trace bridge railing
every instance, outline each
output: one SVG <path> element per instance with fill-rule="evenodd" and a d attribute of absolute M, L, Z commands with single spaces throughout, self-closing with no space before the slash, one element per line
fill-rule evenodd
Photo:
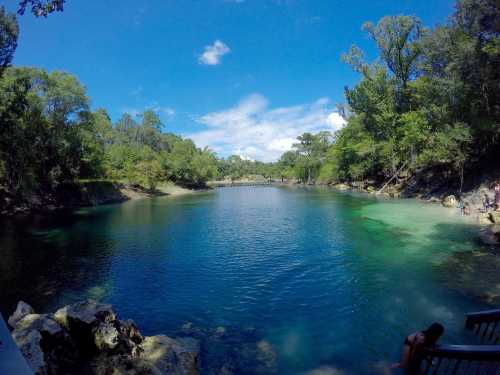
<path fill-rule="evenodd" d="M 466 314 L 466 328 L 474 332 L 480 339 L 482 343 L 494 344 L 498 344 L 500 340 L 500 309 L 490 310 Z"/>
<path fill-rule="evenodd" d="M 449 375 L 462 374 L 487 375 L 500 375 L 500 345 L 444 345 L 438 347 L 425 349 L 424 358 L 421 364 L 419 374 L 428 374 L 432 375 L 445 374 Z"/>

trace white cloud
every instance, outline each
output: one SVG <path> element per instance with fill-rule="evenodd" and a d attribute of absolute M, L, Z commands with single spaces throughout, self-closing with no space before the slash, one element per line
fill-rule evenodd
<path fill-rule="evenodd" d="M 206 114 L 200 117 L 196 121 L 206 126 L 205 130 L 186 135 L 194 140 L 197 145 L 201 147 L 207 146 L 224 154 L 237 154 L 254 160 L 271 161 L 277 160 L 283 152 L 290 150 L 296 141 L 296 137 L 305 132 L 315 133 L 325 130 L 334 132 L 342 127 L 346 123 L 339 114 L 333 111 L 329 98 L 321 98 L 314 102 L 295 106 L 273 108 L 269 108 L 269 102 L 263 95 L 253 94 L 244 98 L 234 107 Z"/>
<path fill-rule="evenodd" d="M 345 123 L 345 119 L 337 112 L 333 112 L 329 114 L 327 120 L 330 125 L 335 128 L 339 128 L 343 126 Z"/>
<path fill-rule="evenodd" d="M 223 56 L 231 51 L 229 47 L 226 44 L 219 40 L 217 40 L 211 45 L 205 46 L 204 51 L 199 57 L 198 60 L 199 63 L 205 65 L 217 65 L 221 63 L 221 58 Z"/>

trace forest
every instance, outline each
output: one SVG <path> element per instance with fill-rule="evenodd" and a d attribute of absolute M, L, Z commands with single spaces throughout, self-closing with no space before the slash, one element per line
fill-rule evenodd
<path fill-rule="evenodd" d="M 414 16 L 386 16 L 375 24 L 368 22 L 362 26 L 379 50 L 379 58 L 373 62 L 367 62 L 362 51 L 355 45 L 341 58 L 362 76 L 360 82 L 353 88 L 345 87 L 346 104 L 339 106 L 339 110 L 347 120 L 347 125 L 335 134 L 304 134 L 299 138 L 294 151 L 286 152 L 278 162 L 280 174 L 301 180 L 323 182 L 372 180 L 384 181 L 395 175 L 411 177 L 433 169 L 439 171 L 440 177 L 452 184 L 457 191 L 461 190 L 465 176 L 476 171 L 494 168 L 500 155 L 500 2 L 493 0 L 459 0 L 447 24 L 428 29 Z"/>
<path fill-rule="evenodd" d="M 268 178 L 287 179 L 305 183 L 329 183 L 367 180 L 385 181 L 395 175 L 410 177 L 435 169 L 461 191 L 465 175 L 482 168 L 488 168 L 500 155 L 500 6 L 496 0 L 459 0 L 447 24 L 428 28 L 415 16 L 386 16 L 376 23 L 366 22 L 362 28 L 378 47 L 379 57 L 373 62 L 366 61 L 362 50 L 354 45 L 341 58 L 361 75 L 359 84 L 345 88 L 345 102 L 337 108 L 348 123 L 336 133 L 301 134 L 293 148 L 273 163 L 245 160 L 236 155 L 221 160 L 208 148 L 200 149 L 190 140 L 168 132 L 155 112 L 148 110 L 138 116 L 125 114 L 114 123 L 103 107 L 92 111 L 84 86 L 70 73 L 12 66 L 19 30 L 17 16 L 0 7 L 0 186 L 12 196 L 21 197 L 34 193 L 50 193 L 67 184 L 90 179 L 121 181 L 153 189 L 164 180 L 191 187 L 202 186 L 209 180 L 258 175 Z M 47 16 L 54 11 L 62 11 L 64 1 L 22 1 L 19 10 L 20 15 L 28 8 L 37 16 Z"/>

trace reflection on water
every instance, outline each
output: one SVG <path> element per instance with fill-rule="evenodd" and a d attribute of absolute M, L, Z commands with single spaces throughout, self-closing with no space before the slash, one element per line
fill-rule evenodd
<path fill-rule="evenodd" d="M 133 318 L 146 334 L 175 332 L 187 321 L 207 329 L 223 326 L 233 330 L 253 329 L 278 353 L 276 369 L 281 373 L 304 373 L 310 371 L 331 371 L 325 373 L 375 373 L 397 357 L 402 337 L 436 320 L 444 323 L 447 329 L 445 341 L 458 342 L 470 339 L 463 330 L 464 312 L 487 308 L 499 300 L 498 255 L 476 244 L 476 226 L 451 210 L 412 201 L 378 201 L 371 197 L 338 193 L 319 188 L 222 188 L 213 192 L 178 198 L 157 198 L 54 215 L 50 218 L 37 217 L 3 222 L 0 229 L 2 260 L 0 264 L 1 310 L 4 314 L 11 312 L 17 301 L 22 298 L 40 311 L 49 311 L 62 304 L 89 297 L 113 303 L 121 316 Z"/>

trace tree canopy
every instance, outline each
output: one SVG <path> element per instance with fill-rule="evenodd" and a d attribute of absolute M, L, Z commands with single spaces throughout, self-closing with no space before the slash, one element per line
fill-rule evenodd
<path fill-rule="evenodd" d="M 385 181 L 399 172 L 409 177 L 429 168 L 438 168 L 442 173 L 441 178 L 451 180 L 461 190 L 464 174 L 500 155 L 500 10 L 500 2 L 493 0 L 459 0 L 448 24 L 426 30 L 418 18 L 411 16 L 385 16 L 376 24 L 369 22 L 363 26 L 375 43 L 379 52 L 379 59 L 372 63 L 365 62 L 362 49 L 354 45 L 342 59 L 361 75 L 359 84 L 345 90 L 348 124 L 334 135 L 334 142 L 312 151 L 313 139 L 319 135 L 305 134 L 299 137 L 294 152 L 285 153 L 279 163 L 287 174 L 306 182 L 312 179 L 318 181 L 352 181 L 366 179 Z"/>
<path fill-rule="evenodd" d="M 19 2 L 19 6 L 18 13 L 23 16 L 27 8 L 31 10 L 32 14 L 39 18 L 40 16 L 47 17 L 51 13 L 57 11 L 63 11 L 64 7 L 65 0 L 23 0 Z"/>

